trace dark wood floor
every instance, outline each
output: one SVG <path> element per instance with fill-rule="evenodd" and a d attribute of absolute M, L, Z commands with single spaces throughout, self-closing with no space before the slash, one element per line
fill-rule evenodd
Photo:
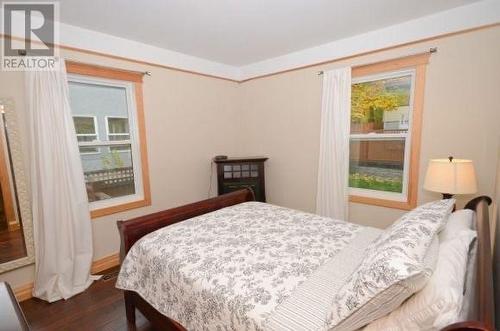
<path fill-rule="evenodd" d="M 0 231 L 0 263 L 2 263 L 18 259 L 22 257 L 26 256 L 26 251 L 22 229 L 19 229 L 10 231 L 6 229 Z"/>
<path fill-rule="evenodd" d="M 108 331 L 121 330 L 154 331 L 154 330 L 147 320 L 137 311 L 136 324 L 138 328 L 128 328 L 125 313 L 124 301 L 122 292 L 114 287 L 116 277 L 117 269 L 112 269 L 102 273 L 108 275 L 104 279 L 94 282 L 87 291 L 65 301 L 63 300 L 50 304 L 46 302 L 35 298 L 22 302 L 21 306 L 32 330 L 104 330 Z"/>

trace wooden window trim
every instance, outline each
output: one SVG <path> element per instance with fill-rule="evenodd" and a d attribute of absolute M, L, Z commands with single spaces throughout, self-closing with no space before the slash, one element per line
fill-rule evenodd
<path fill-rule="evenodd" d="M 352 68 L 352 77 L 359 77 L 406 69 L 415 69 L 415 80 L 413 106 L 413 114 L 411 132 L 411 139 L 409 169 L 408 178 L 408 190 L 407 201 L 398 201 L 354 195 L 349 195 L 349 202 L 358 203 L 405 210 L 410 210 L 416 207 L 417 203 L 419 176 L 419 167 L 421 143 L 422 120 L 425 84 L 425 80 L 426 66 L 429 61 L 430 53 L 426 53 L 370 64 Z"/>
<path fill-rule="evenodd" d="M 151 197 L 147 151 L 146 132 L 144 116 L 143 91 L 142 73 L 88 64 L 70 61 L 66 61 L 66 69 L 67 73 L 115 80 L 128 81 L 133 83 L 135 96 L 136 108 L 136 117 L 139 140 L 139 156 L 141 161 L 141 165 L 143 193 L 143 198 L 139 200 L 134 201 L 103 208 L 92 210 L 90 214 L 92 219 L 121 212 L 128 210 L 149 206 L 151 205 Z"/>

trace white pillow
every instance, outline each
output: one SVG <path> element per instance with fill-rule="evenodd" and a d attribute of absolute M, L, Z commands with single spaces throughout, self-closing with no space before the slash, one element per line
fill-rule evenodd
<path fill-rule="evenodd" d="M 365 255 L 359 266 L 349 277 L 335 295 L 332 304 L 332 309 L 327 321 L 328 328 L 335 331 L 356 329 L 387 314 L 400 306 L 402 302 L 414 293 L 423 288 L 433 272 L 437 258 L 438 250 L 438 242 L 436 234 L 444 227 L 455 202 L 454 198 L 428 203 L 407 213 L 381 234 L 365 251 Z M 429 254 L 430 249 L 435 246 L 435 254 Z"/>
<path fill-rule="evenodd" d="M 439 330 L 450 324 L 458 322 L 463 300 L 463 289 L 470 245 L 477 233 L 469 229 L 464 229 L 453 238 L 440 243 L 439 256 L 434 274 L 423 289 L 411 297 L 392 313 L 373 322 L 366 326 L 362 331 L 383 330 L 387 331 L 406 330 Z"/>
<path fill-rule="evenodd" d="M 472 210 L 467 209 L 463 209 L 454 212 L 449 216 L 448 221 L 443 231 L 439 232 L 439 239 L 441 243 L 447 240 L 454 239 L 460 233 L 464 230 L 472 230 L 472 225 L 474 213 Z"/>

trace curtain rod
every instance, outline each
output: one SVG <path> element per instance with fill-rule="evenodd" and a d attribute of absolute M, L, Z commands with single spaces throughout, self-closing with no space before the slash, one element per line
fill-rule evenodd
<path fill-rule="evenodd" d="M 358 65 L 353 67 L 354 68 L 368 65 L 386 61 L 393 60 L 409 56 L 421 55 L 424 54 L 432 54 L 437 53 L 438 49 L 437 47 L 431 47 L 428 51 L 411 54 L 400 57 L 397 58 L 384 60 L 371 63 L 363 64 Z M 318 71 L 317 74 L 318 76 L 323 75 L 324 71 Z"/>
<path fill-rule="evenodd" d="M 141 74 L 144 76 L 152 76 L 152 75 L 151 71 L 137 71 L 119 68 L 112 68 L 112 69 L 124 72 L 135 74 Z M 86 65 L 90 65 L 96 67 L 107 68 L 109 69 L 110 67 L 98 65 L 92 63 L 88 63 L 80 61 L 78 61 L 70 59 L 65 59 L 66 62 L 78 63 L 79 64 Z"/>

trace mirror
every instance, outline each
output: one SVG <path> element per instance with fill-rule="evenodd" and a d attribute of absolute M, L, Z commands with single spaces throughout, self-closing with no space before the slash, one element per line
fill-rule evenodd
<path fill-rule="evenodd" d="M 31 212 L 25 174 L 20 136 L 12 99 L 0 99 L 0 272 L 11 270 L 34 262 L 34 256 Z"/>

